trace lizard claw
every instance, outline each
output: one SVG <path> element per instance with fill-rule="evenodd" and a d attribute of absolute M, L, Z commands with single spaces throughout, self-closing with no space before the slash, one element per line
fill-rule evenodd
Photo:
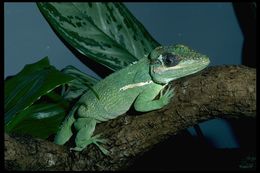
<path fill-rule="evenodd" d="M 97 134 L 86 141 L 85 140 L 84 145 L 80 145 L 73 148 L 70 148 L 70 151 L 82 151 L 84 149 L 89 145 L 93 143 L 94 144 L 100 149 L 103 154 L 108 155 L 109 153 L 109 151 L 104 148 L 104 147 L 99 144 L 99 143 L 103 144 L 107 143 L 107 140 L 106 139 L 102 139 L 98 138 L 102 135 L 101 134 Z"/>
<path fill-rule="evenodd" d="M 166 105 L 170 102 L 170 99 L 174 96 L 174 92 L 175 88 L 170 88 L 172 87 L 168 86 L 164 94 L 160 95 L 160 100 L 161 98 L 165 106 Z"/>
<path fill-rule="evenodd" d="M 104 144 L 108 143 L 107 142 L 107 140 L 106 139 L 102 139 L 98 138 L 102 135 L 100 134 L 98 134 L 96 135 L 91 138 L 94 144 L 100 149 L 103 154 L 108 155 L 109 151 L 100 145 L 99 144 L 99 143 Z"/>

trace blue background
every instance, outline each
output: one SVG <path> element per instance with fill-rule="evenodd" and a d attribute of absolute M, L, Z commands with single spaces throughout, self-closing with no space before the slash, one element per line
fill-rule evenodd
<path fill-rule="evenodd" d="M 128 8 L 145 27 L 154 38 L 162 45 L 169 45 L 179 43 L 187 45 L 202 53 L 210 56 L 211 62 L 211 66 L 226 64 L 241 64 L 241 59 L 243 36 L 241 31 L 231 3 L 124 3 Z M 51 64 L 57 68 L 61 69 L 68 65 L 72 65 L 89 74 L 97 78 L 101 78 L 79 61 L 61 41 L 52 30 L 38 9 L 35 3 L 4 3 L 4 76 L 15 75 L 27 64 L 36 62 L 46 56 L 48 56 Z M 225 120 L 219 119 L 200 123 L 200 126 L 207 139 L 217 148 L 237 148 L 239 145 L 233 135 L 233 131 Z M 188 128 L 191 134 L 195 135 L 193 128 Z"/>

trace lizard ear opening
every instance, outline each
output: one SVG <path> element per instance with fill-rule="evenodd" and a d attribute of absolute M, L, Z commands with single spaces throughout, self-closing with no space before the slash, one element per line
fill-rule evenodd
<path fill-rule="evenodd" d="M 158 59 L 150 59 L 150 65 L 162 65 L 162 62 Z"/>
<path fill-rule="evenodd" d="M 150 60 L 150 65 L 162 65 L 162 60 L 158 58 L 159 56 L 160 55 L 155 52 L 151 52 L 148 56 L 149 62 Z"/>

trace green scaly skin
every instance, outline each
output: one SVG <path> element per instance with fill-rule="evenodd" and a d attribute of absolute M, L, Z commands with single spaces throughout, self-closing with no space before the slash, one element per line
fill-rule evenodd
<path fill-rule="evenodd" d="M 134 104 L 134 107 L 137 111 L 144 112 L 160 109 L 169 103 L 171 98 L 174 96 L 174 89 L 167 88 L 164 94 L 162 91 L 170 81 L 198 72 L 205 68 L 210 62 L 208 57 L 199 53 L 198 53 L 183 45 L 177 45 L 173 46 L 160 46 L 153 50 L 149 55 L 130 65 L 110 75 L 98 83 L 93 88 L 99 96 L 98 99 L 95 94 L 90 90 L 84 94 L 73 108 L 62 125 L 54 140 L 56 144 L 62 145 L 70 139 L 72 135 L 72 126 L 73 124 L 77 132 L 75 140 L 76 147 L 70 149 L 72 150 L 81 151 L 89 145 L 93 143 L 97 145 L 105 155 L 109 152 L 99 144 L 107 142 L 103 139 L 99 139 L 99 135 L 93 136 L 96 124 L 116 118 L 128 111 L 131 105 Z M 160 95 L 159 99 L 154 99 L 159 93 Z"/>

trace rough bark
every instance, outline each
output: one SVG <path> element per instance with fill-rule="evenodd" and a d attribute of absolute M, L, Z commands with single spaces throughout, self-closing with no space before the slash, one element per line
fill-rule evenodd
<path fill-rule="evenodd" d="M 119 170 L 127 168 L 135 159 L 151 149 L 155 145 L 163 141 L 182 130 L 201 122 L 218 117 L 227 119 L 232 118 L 240 119 L 245 118 L 255 118 L 256 114 L 256 70 L 245 66 L 218 66 L 208 68 L 199 74 L 197 74 L 183 78 L 172 83 L 175 87 L 175 95 L 170 104 L 163 109 L 142 114 L 132 111 L 127 112 L 126 114 L 108 122 L 98 124 L 95 133 L 102 133 L 102 137 L 108 139 L 108 143 L 104 146 L 110 151 L 110 156 L 105 156 L 98 150 L 96 146 L 92 145 L 82 152 L 69 152 L 69 146 L 57 146 L 49 141 L 20 136 L 13 136 L 5 135 L 5 167 L 9 170 Z"/>

